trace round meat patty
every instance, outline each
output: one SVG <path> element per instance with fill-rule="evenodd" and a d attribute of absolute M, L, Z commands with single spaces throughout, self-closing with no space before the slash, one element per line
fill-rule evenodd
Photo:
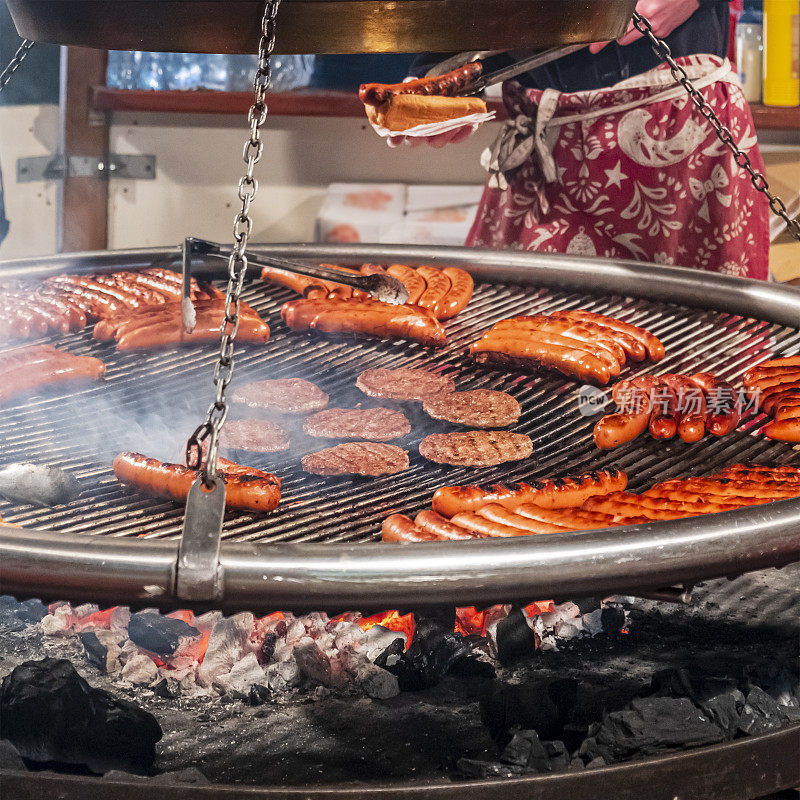
<path fill-rule="evenodd" d="M 385 408 L 372 408 L 370 409 L 328 409 L 318 412 L 305 420 L 303 428 L 307 435 L 314 437 L 337 439 L 368 439 L 374 441 L 387 441 L 407 435 L 411 430 L 411 426 L 404 414 L 397 410 Z"/>
<path fill-rule="evenodd" d="M 245 405 L 251 408 L 263 409 L 282 414 L 306 414 L 324 409 L 328 406 L 329 397 L 313 383 L 299 378 L 257 381 L 236 389 L 233 395 L 233 402 Z"/>
<path fill-rule="evenodd" d="M 404 401 L 423 400 L 443 392 L 453 392 L 456 386 L 451 378 L 421 369 L 411 368 L 385 369 L 385 368 L 364 370 L 357 378 L 356 385 L 362 392 L 372 397 Z"/>
<path fill-rule="evenodd" d="M 372 442 L 354 442 L 342 444 L 302 457 L 302 466 L 305 471 L 314 474 L 326 476 L 339 475 L 354 475 L 375 476 L 399 473 L 409 468 L 409 458 L 406 451 L 394 445 Z"/>
<path fill-rule="evenodd" d="M 279 426 L 271 422 L 259 420 L 233 420 L 226 423 L 222 429 L 221 442 L 224 447 L 231 449 L 265 453 L 284 451 L 290 449 L 290 441 L 285 431 Z"/>
<path fill-rule="evenodd" d="M 525 459 L 532 454 L 532 440 L 526 435 L 504 431 L 485 431 L 481 430 L 428 435 L 420 444 L 419 449 L 420 455 L 433 462 L 458 466 L 494 466 L 505 462 Z"/>
<path fill-rule="evenodd" d="M 520 404 L 510 395 L 501 391 L 479 389 L 475 390 L 444 393 L 425 399 L 423 406 L 424 411 L 433 418 L 463 425 L 479 428 L 507 427 L 517 421 L 521 413 Z"/>

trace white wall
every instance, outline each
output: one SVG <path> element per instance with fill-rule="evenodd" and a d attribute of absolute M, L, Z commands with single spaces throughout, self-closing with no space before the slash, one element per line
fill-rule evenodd
<path fill-rule="evenodd" d="M 16 163 L 18 158 L 51 154 L 55 151 L 58 134 L 58 110 L 56 105 L 31 106 L 0 106 L 0 166 L 2 170 L 6 213 L 11 225 L 8 235 L 0 245 L 0 259 L 49 254 L 55 252 L 56 232 L 56 199 L 58 183 L 54 181 L 23 183 L 16 183 Z"/>
<path fill-rule="evenodd" d="M 480 152 L 495 136 L 497 124 L 488 124 L 468 142 L 436 151 L 428 147 L 389 149 L 364 120 L 352 118 L 275 117 L 270 118 L 264 131 L 265 151 L 256 173 L 260 186 L 253 208 L 253 241 L 262 242 L 312 240 L 314 220 L 327 184 L 332 182 L 483 183 L 485 176 L 478 163 Z M 175 244 L 189 234 L 227 242 L 231 237 L 232 223 L 237 203 L 236 186 L 243 169 L 241 154 L 246 135 L 246 119 L 221 116 L 181 116 L 117 114 L 110 134 L 113 152 L 157 155 L 157 179 L 153 181 L 111 181 L 109 247 L 118 248 Z"/>

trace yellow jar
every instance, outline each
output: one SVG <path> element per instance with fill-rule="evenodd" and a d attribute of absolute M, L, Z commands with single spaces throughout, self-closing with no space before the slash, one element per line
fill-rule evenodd
<path fill-rule="evenodd" d="M 775 106 L 800 106 L 800 0 L 764 0 L 764 104 Z"/>

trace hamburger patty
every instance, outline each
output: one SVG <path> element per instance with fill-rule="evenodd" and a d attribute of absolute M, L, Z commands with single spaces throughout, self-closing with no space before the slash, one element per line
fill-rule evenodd
<path fill-rule="evenodd" d="M 424 411 L 433 418 L 463 425 L 479 428 L 505 427 L 517 421 L 521 412 L 520 404 L 510 395 L 504 392 L 484 389 L 445 393 L 425 399 L 423 406 Z"/>
<path fill-rule="evenodd" d="M 485 431 L 481 430 L 428 435 L 420 444 L 419 449 L 420 455 L 434 462 L 458 466 L 492 466 L 506 462 L 525 459 L 532 454 L 532 440 L 526 435 L 504 431 Z"/>
<path fill-rule="evenodd" d="M 303 428 L 308 436 L 335 439 L 367 439 L 375 441 L 387 441 L 399 438 L 411 432 L 411 426 L 407 418 L 399 411 L 386 408 L 373 408 L 369 409 L 329 409 L 318 412 L 305 420 Z"/>
<path fill-rule="evenodd" d="M 285 431 L 279 426 L 271 422 L 259 420 L 234 420 L 226 423 L 223 428 L 221 443 L 225 448 L 265 453 L 283 451 L 290 449 L 290 441 Z"/>
<path fill-rule="evenodd" d="M 453 392 L 456 386 L 451 378 L 421 369 L 409 368 L 388 369 L 379 368 L 364 371 L 357 378 L 356 385 L 361 391 L 371 397 L 405 401 L 414 400 L 423 400 L 443 392 Z"/>
<path fill-rule="evenodd" d="M 409 469 L 409 459 L 406 451 L 394 445 L 372 442 L 354 442 L 342 444 L 302 457 L 302 467 L 307 472 L 319 475 L 356 475 L 375 476 L 393 474 Z"/>
<path fill-rule="evenodd" d="M 245 385 L 236 390 L 233 395 L 233 402 L 256 408 L 284 414 L 306 414 L 326 408 L 329 400 L 328 395 L 321 391 L 314 383 L 298 378 L 259 381 Z"/>

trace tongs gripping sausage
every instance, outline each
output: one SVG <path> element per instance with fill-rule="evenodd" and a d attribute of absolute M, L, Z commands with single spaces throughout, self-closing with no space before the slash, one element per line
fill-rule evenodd
<path fill-rule="evenodd" d="M 482 74 L 483 68 L 481 62 L 472 62 L 440 76 L 434 77 L 427 77 L 396 84 L 388 84 L 374 83 L 362 84 L 359 90 L 359 98 L 364 105 L 379 106 L 388 101 L 392 96 L 404 94 L 454 96 L 465 93 Z"/>

